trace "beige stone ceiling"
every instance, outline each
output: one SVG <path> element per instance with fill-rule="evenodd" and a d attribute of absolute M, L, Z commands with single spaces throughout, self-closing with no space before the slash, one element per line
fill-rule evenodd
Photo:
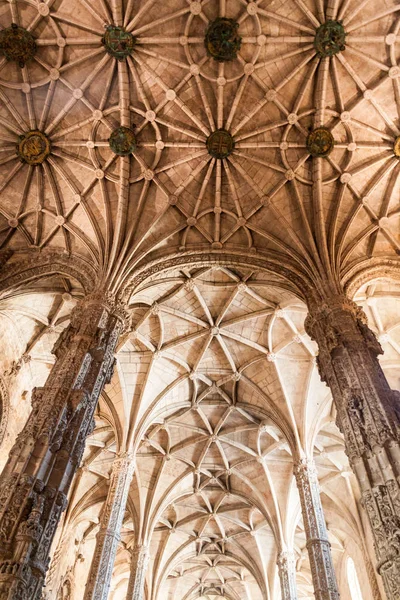
<path fill-rule="evenodd" d="M 334 422 L 335 414 L 327 388 L 319 380 L 314 359 L 316 348 L 302 328 L 306 310 L 300 301 L 287 292 L 282 281 L 262 273 L 224 268 L 190 268 L 167 272 L 143 283 L 130 300 L 132 330 L 122 341 L 117 354 L 117 370 L 99 405 L 96 430 L 89 439 L 83 463 L 71 494 L 70 504 L 63 527 L 65 547 L 51 589 L 55 589 L 79 553 L 85 558 L 76 562 L 77 599 L 82 594 L 115 453 L 133 442 L 136 453 L 136 469 L 113 578 L 112 600 L 124 600 L 129 576 L 129 550 L 138 542 L 149 545 L 151 557 L 147 585 L 149 599 L 212 598 L 219 592 L 225 600 L 279 598 L 275 558 L 280 548 L 293 545 L 296 555 L 299 598 L 308 598 L 313 591 L 298 497 L 292 477 L 293 457 L 303 450 L 314 456 L 318 471 L 335 563 L 339 573 L 344 550 L 359 544 L 363 527 L 355 502 L 360 494 L 345 457 L 343 439 Z M 356 297 L 368 313 L 370 324 L 386 348 L 381 362 L 394 388 L 399 388 L 399 285 L 380 280 L 361 288 Z M 364 580 L 364 594 L 370 592 Z"/>
<path fill-rule="evenodd" d="M 377 7 L 375 2 L 292 0 L 284 3 L 240 0 L 202 1 L 176 0 L 167 2 L 118 0 L 26 2 L 0 2 L 1 21 L 4 27 L 15 21 L 28 28 L 37 39 L 38 53 L 22 70 L 2 59 L 0 63 L 1 207 L 1 244 L 16 249 L 55 248 L 81 255 L 94 264 L 98 273 L 118 284 L 137 264 L 156 253 L 200 249 L 248 251 L 282 257 L 310 280 L 327 271 L 335 278 L 367 257 L 395 257 L 400 248 L 398 186 L 399 163 L 392 150 L 399 131 L 397 102 L 399 91 L 397 56 L 398 4 L 387 0 Z M 219 14 L 237 19 L 243 42 L 238 58 L 231 63 L 218 63 L 207 55 L 203 41 L 207 23 Z M 342 19 L 347 32 L 346 49 L 331 59 L 319 59 L 312 44 L 316 29 L 326 18 Z M 52 154 L 38 169 L 19 162 L 14 149 L 20 134 L 39 127 L 51 139 Z M 138 40 L 127 62 L 118 62 L 106 53 L 100 41 L 106 25 L 113 21 L 126 27 Z M 329 126 L 337 144 L 328 159 L 311 161 L 304 144 L 310 127 Z M 139 146 L 132 158 L 115 156 L 108 145 L 109 135 L 120 123 L 135 126 Z M 233 154 L 223 161 L 212 159 L 204 144 L 209 133 L 222 126 L 233 134 L 236 146 Z"/>
<path fill-rule="evenodd" d="M 344 550 L 359 542 L 363 526 L 355 504 L 359 492 L 348 467 L 328 389 L 320 382 L 315 363 L 316 348 L 304 331 L 306 308 L 289 281 L 253 267 L 236 267 L 246 261 L 274 261 L 316 284 L 325 273 L 334 281 L 345 280 L 369 261 L 393 262 L 400 250 L 399 160 L 394 154 L 394 143 L 399 134 L 398 3 L 369 0 L 206 1 L 102 0 L 0 1 L 0 24 L 7 28 L 13 21 L 31 30 L 38 43 L 37 56 L 22 69 L 0 58 L 0 249 L 14 249 L 13 263 L 31 253 L 39 263 L 49 250 L 83 261 L 117 291 L 136 270 L 163 256 L 181 256 L 181 268 L 175 267 L 146 279 L 130 295 L 131 330 L 120 343 L 115 377 L 104 392 L 63 525 L 64 550 L 52 567 L 50 589 L 55 590 L 74 563 L 75 599 L 81 598 L 115 453 L 133 445 L 138 457 L 113 578 L 111 600 L 123 600 L 129 575 L 129 550 L 138 541 L 150 545 L 151 560 L 146 585 L 150 600 L 275 600 L 279 598 L 276 559 L 279 550 L 294 544 L 300 599 L 311 597 L 312 591 L 304 530 L 292 476 L 293 458 L 303 451 L 315 456 L 338 574 Z M 51 346 L 68 321 L 70 311 L 84 290 L 72 277 L 54 277 L 20 289 L 0 299 L 1 367 L 10 390 L 9 436 L 0 449 L 2 463 L 29 410 L 29 393 L 33 386 L 42 384 L 52 363 Z M 381 362 L 393 388 L 400 389 L 400 285 L 377 279 L 355 293 L 385 351 Z M 242 45 L 237 61 L 219 64 L 207 56 L 203 41 L 208 22 L 219 15 L 238 19 Z M 317 26 L 327 19 L 342 19 L 347 33 L 345 52 L 321 61 L 312 45 Z M 19 161 L 15 150 L 20 134 L 38 128 L 50 138 L 52 153 L 42 165 L 33 168 Z M 131 58 L 117 63 L 101 46 L 105 24 L 122 24 L 138 39 Z M 327 159 L 310 159 L 305 143 L 309 130 L 321 125 L 331 128 L 336 146 Z M 139 146 L 131 157 L 116 157 L 107 140 L 119 124 L 134 126 Z M 214 160 L 205 149 L 208 135 L 221 126 L 233 134 L 236 148 L 226 160 Z M 225 267 L 185 266 L 185 255 L 202 252 L 217 260 L 229 254 Z"/>

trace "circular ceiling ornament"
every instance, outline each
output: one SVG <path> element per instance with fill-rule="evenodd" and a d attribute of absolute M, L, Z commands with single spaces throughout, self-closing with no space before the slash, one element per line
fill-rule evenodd
<path fill-rule="evenodd" d="M 48 157 L 51 151 L 51 143 L 48 137 L 42 132 L 38 130 L 32 130 L 20 136 L 20 141 L 17 147 L 17 153 L 22 161 L 32 166 L 42 164 Z"/>
<path fill-rule="evenodd" d="M 395 139 L 394 146 L 394 153 L 396 157 L 400 158 L 400 136 L 399 136 Z"/>
<path fill-rule="evenodd" d="M 223 159 L 228 157 L 234 151 L 235 143 L 233 137 L 229 132 L 224 129 L 219 129 L 210 134 L 206 142 L 207 148 L 210 155 L 214 158 L 219 159 Z"/>
<path fill-rule="evenodd" d="M 110 25 L 106 27 L 106 31 L 101 41 L 108 53 L 119 61 L 122 61 L 131 55 L 136 44 L 136 39 L 130 32 L 126 31 L 124 27 Z"/>
<path fill-rule="evenodd" d="M 109 139 L 109 144 L 112 151 L 116 154 L 120 156 L 128 156 L 136 150 L 137 146 L 137 140 L 134 132 L 132 129 L 122 126 L 113 131 Z"/>
<path fill-rule="evenodd" d="M 314 157 L 327 157 L 333 149 L 335 144 L 333 136 L 331 132 L 327 128 L 323 127 L 319 127 L 310 132 L 307 137 L 306 144 L 308 152 Z"/>
<path fill-rule="evenodd" d="M 31 33 L 23 28 L 14 23 L 11 26 L 0 31 L 0 53 L 9 61 L 14 61 L 18 63 L 22 69 L 28 61 L 32 59 L 36 52 L 37 48 L 35 39 Z"/>
<path fill-rule="evenodd" d="M 314 46 L 320 58 L 331 57 L 346 49 L 345 48 L 345 43 L 346 33 L 341 21 L 328 20 L 317 28 L 314 42 Z"/>
<path fill-rule="evenodd" d="M 210 23 L 206 31 L 205 38 L 205 46 L 207 50 L 207 53 L 217 61 L 222 62 L 232 61 L 237 58 L 237 53 L 240 49 L 242 40 L 238 32 L 239 24 L 233 19 L 223 17 L 219 17 Z"/>

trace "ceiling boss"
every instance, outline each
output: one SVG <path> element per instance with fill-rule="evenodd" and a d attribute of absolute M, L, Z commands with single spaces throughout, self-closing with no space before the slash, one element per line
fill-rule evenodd
<path fill-rule="evenodd" d="M 9 61 L 14 61 L 18 63 L 21 68 L 23 68 L 27 62 L 33 58 L 37 49 L 37 45 L 34 36 L 28 31 L 13 22 L 11 26 L 0 31 L 0 53 Z"/>
<path fill-rule="evenodd" d="M 129 32 L 125 30 L 125 28 L 113 25 L 107 25 L 105 33 L 101 41 L 108 53 L 119 61 L 122 61 L 131 55 L 136 44 L 136 38 Z"/>
<path fill-rule="evenodd" d="M 42 132 L 38 130 L 32 130 L 20 136 L 20 141 L 17 146 L 17 153 L 21 160 L 21 161 L 33 166 L 42 164 L 48 157 L 51 151 L 51 143 L 48 137 Z"/>
<path fill-rule="evenodd" d="M 224 62 L 231 61 L 237 58 L 237 54 L 241 47 L 242 39 L 238 32 L 239 24 L 233 19 L 223 17 L 219 17 L 210 23 L 207 29 L 205 37 L 205 46 L 209 55 L 217 61 L 220 62 Z"/>

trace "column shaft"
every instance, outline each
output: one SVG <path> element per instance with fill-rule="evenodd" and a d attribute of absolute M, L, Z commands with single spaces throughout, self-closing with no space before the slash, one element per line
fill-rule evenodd
<path fill-rule="evenodd" d="M 330 387 L 337 410 L 337 423 L 343 434 L 350 463 L 360 485 L 363 505 L 368 515 L 378 560 L 378 571 L 382 576 L 388 600 L 398 600 L 400 595 L 400 403 L 398 393 L 391 390 L 377 359 L 382 350 L 373 332 L 368 328 L 366 317 L 361 308 L 344 296 L 335 296 L 310 308 L 310 313 L 306 320 L 306 330 L 319 346 L 318 366 L 321 377 Z"/>
<path fill-rule="evenodd" d="M 295 558 L 293 552 L 284 551 L 279 554 L 277 562 L 281 587 L 281 594 L 282 600 L 298 600 L 297 592 L 296 579 Z"/>
<path fill-rule="evenodd" d="M 312 574 L 315 598 L 317 600 L 339 600 L 340 596 L 336 580 L 331 552 L 331 547 L 328 536 L 320 495 L 317 473 L 313 462 L 304 459 L 297 464 L 294 470 L 301 503 L 303 518 L 307 540 L 307 546 Z"/>
<path fill-rule="evenodd" d="M 145 581 L 146 573 L 149 560 L 149 549 L 145 546 L 137 546 L 132 553 L 132 555 L 130 575 L 126 600 L 144 600 Z"/>
<path fill-rule="evenodd" d="M 70 324 L 60 337 L 53 350 L 56 361 L 43 388 L 36 388 L 32 395 L 32 411 L 24 428 L 17 438 L 0 479 L 0 596 L 2 600 L 39 600 L 49 560 L 50 547 L 61 515 L 66 506 L 66 499 L 72 479 L 81 460 L 87 435 L 93 430 L 93 417 L 98 398 L 105 384 L 111 377 L 114 365 L 114 352 L 123 322 L 113 311 L 103 293 L 85 299 L 74 309 Z"/>
<path fill-rule="evenodd" d="M 129 489 L 134 470 L 133 455 L 129 452 L 116 457 L 113 465 L 108 494 L 101 519 L 100 530 L 97 536 L 96 545 L 86 586 L 84 600 L 106 600 L 108 596 L 118 544 L 120 540 L 120 533 L 125 512 Z"/>

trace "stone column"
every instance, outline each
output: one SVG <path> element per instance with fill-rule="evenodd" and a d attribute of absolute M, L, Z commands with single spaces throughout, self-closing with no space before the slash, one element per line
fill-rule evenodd
<path fill-rule="evenodd" d="M 339 600 L 340 596 L 336 580 L 331 552 L 331 547 L 328 536 L 320 495 L 317 472 L 313 462 L 303 458 L 295 466 L 294 471 L 300 498 L 307 543 L 307 547 L 311 569 L 315 596 L 315 600 Z"/>
<path fill-rule="evenodd" d="M 70 324 L 60 337 L 53 350 L 56 360 L 44 387 L 34 389 L 32 396 L 32 411 L 24 428 L 17 438 L 0 479 L 0 599 L 5 600 L 39 600 L 49 560 L 50 547 L 61 515 L 66 506 L 66 500 L 70 485 L 82 457 L 86 439 L 93 429 L 94 424 L 93 417 L 98 398 L 105 384 L 110 380 L 115 363 L 114 352 L 123 325 L 123 315 L 105 294 L 101 293 L 91 296 L 79 303 L 72 313 Z"/>
<path fill-rule="evenodd" d="M 84 600 L 107 600 L 112 576 L 117 549 L 129 491 L 134 469 L 133 457 L 132 453 L 124 453 L 116 457 L 113 465 L 108 493 L 100 523 L 100 529 L 96 541 L 96 545 L 88 579 L 86 586 Z"/>
<path fill-rule="evenodd" d="M 281 589 L 281 594 L 282 600 L 298 600 L 297 593 L 295 560 L 294 553 L 290 551 L 283 551 L 279 554 L 277 562 L 279 573 Z"/>
<path fill-rule="evenodd" d="M 149 550 L 147 546 L 141 545 L 135 547 L 132 552 L 130 575 L 126 600 L 144 600 L 145 578 L 149 560 Z"/>
<path fill-rule="evenodd" d="M 400 401 L 398 393 L 391 390 L 377 359 L 382 350 L 373 332 L 368 328 L 366 317 L 362 309 L 343 295 L 334 295 L 328 300 L 309 305 L 310 312 L 305 324 L 307 333 L 319 344 L 318 366 L 321 378 L 330 386 L 337 411 L 337 423 L 343 434 L 350 463 L 360 485 L 363 505 L 368 515 L 378 560 L 378 571 L 383 578 L 386 594 L 389 600 L 398 600 L 400 596 Z"/>

